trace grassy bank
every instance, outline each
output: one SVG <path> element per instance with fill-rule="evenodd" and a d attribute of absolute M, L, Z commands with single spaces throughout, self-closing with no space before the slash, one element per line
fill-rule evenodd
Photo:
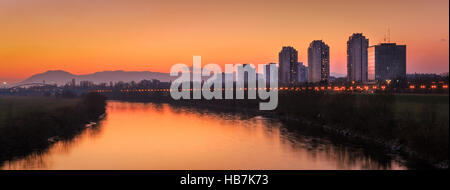
<path fill-rule="evenodd" d="M 97 120 L 99 116 L 105 112 L 105 98 L 97 94 L 88 94 L 80 98 L 69 99 L 37 97 L 0 97 L 0 161 L 12 159 L 16 157 L 24 156 L 34 151 L 38 151 L 45 150 L 50 144 L 49 139 L 68 139 L 79 133 L 87 122 Z"/>

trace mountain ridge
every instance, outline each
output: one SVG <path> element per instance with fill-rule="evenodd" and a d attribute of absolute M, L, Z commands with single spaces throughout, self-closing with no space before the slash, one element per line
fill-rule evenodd
<path fill-rule="evenodd" d="M 16 84 L 22 84 L 39 82 L 44 82 L 50 84 L 64 85 L 73 80 L 74 78 L 77 83 L 80 81 L 91 81 L 97 84 L 101 83 L 118 82 L 120 81 L 125 82 L 129 82 L 133 81 L 137 82 L 143 80 L 148 80 L 155 79 L 159 80 L 163 82 L 170 82 L 172 79 L 168 73 L 155 72 L 147 71 L 125 71 L 121 70 L 105 71 L 96 72 L 94 73 L 77 75 L 63 70 L 49 70 L 42 73 L 35 74 L 22 81 Z"/>

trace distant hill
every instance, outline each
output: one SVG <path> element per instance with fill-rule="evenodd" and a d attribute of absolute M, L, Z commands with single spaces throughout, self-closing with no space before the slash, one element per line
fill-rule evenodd
<path fill-rule="evenodd" d="M 148 80 L 155 79 L 159 80 L 163 82 L 168 82 L 172 80 L 168 73 L 164 73 L 145 71 L 124 71 L 120 70 L 116 71 L 106 71 L 83 75 L 75 75 L 65 71 L 59 70 L 50 70 L 40 74 L 36 74 L 30 77 L 19 83 L 20 84 L 38 82 L 44 82 L 48 84 L 53 84 L 62 85 L 66 84 L 74 79 L 79 83 L 79 81 L 91 81 L 97 84 L 102 83 L 117 82 L 121 81 L 125 82 L 129 82 L 133 81 L 138 82 L 142 80 Z"/>
<path fill-rule="evenodd" d="M 169 82 L 174 80 L 178 77 L 172 77 L 167 73 L 154 72 L 146 71 L 124 71 L 120 70 L 114 71 L 108 71 L 96 72 L 91 74 L 81 75 L 77 75 L 61 70 L 50 70 L 43 73 L 36 74 L 16 84 L 36 83 L 35 82 L 42 83 L 44 80 L 46 84 L 51 84 L 64 85 L 71 81 L 75 78 L 77 85 L 81 81 L 91 81 L 97 84 L 101 83 L 118 82 L 120 81 L 125 82 L 129 82 L 133 81 L 138 82 L 142 80 L 148 80 L 155 79 L 159 80 L 163 82 Z M 331 73 L 331 76 L 340 77 L 345 77 L 345 74 Z M 202 77 L 202 80 L 206 80 L 210 77 Z"/>

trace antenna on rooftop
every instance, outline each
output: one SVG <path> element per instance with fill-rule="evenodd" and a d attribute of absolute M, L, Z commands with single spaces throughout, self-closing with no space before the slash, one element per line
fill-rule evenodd
<path fill-rule="evenodd" d="M 390 43 L 390 27 L 386 25 L 385 29 L 384 40 L 383 38 L 384 43 Z"/>

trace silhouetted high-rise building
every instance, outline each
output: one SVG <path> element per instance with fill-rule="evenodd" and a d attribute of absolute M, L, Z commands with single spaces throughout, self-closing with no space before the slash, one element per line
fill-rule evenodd
<path fill-rule="evenodd" d="M 304 64 L 303 66 L 303 62 L 299 62 L 298 65 L 298 82 L 303 83 L 308 81 L 308 66 L 307 68 Z"/>
<path fill-rule="evenodd" d="M 368 51 L 369 40 L 364 36 L 360 33 L 356 33 L 349 37 L 347 44 L 347 77 L 348 81 L 362 82 L 363 83 L 368 81 Z"/>
<path fill-rule="evenodd" d="M 276 82 L 274 76 L 273 77 L 270 73 L 270 67 L 271 65 L 275 65 L 275 67 L 277 67 L 276 63 L 270 63 L 266 65 L 264 70 L 264 74 L 265 78 L 267 84 L 270 84 L 270 82 Z"/>
<path fill-rule="evenodd" d="M 284 46 L 286 47 L 283 47 L 279 54 L 279 83 L 282 84 L 292 84 L 297 82 L 298 61 L 298 54 L 297 50 L 292 47 L 288 46 Z"/>
<path fill-rule="evenodd" d="M 326 44 L 321 40 L 316 40 L 312 42 L 311 43 L 308 49 L 308 82 L 316 83 L 317 82 L 327 82 L 329 81 L 330 73 L 330 67 L 329 50 L 329 46 Z"/>
<path fill-rule="evenodd" d="M 374 74 L 369 71 L 369 80 L 391 80 L 397 78 L 402 78 L 406 77 L 406 45 L 398 45 L 394 43 L 380 43 L 382 44 L 371 46 L 368 51 L 369 53 L 369 70 L 374 70 Z"/>
<path fill-rule="evenodd" d="M 241 68 L 244 72 L 243 71 L 243 76 L 239 76 L 239 72 L 238 75 L 238 80 L 244 80 L 244 83 L 247 84 L 249 80 L 249 73 L 250 72 L 255 73 L 254 77 L 256 77 L 255 79 L 257 79 L 257 77 L 256 69 L 251 65 L 249 64 L 242 64 L 244 65 L 240 66 L 240 70 Z M 249 70 L 250 71 L 248 72 L 245 72 L 244 68 L 247 68 L 248 66 Z"/>
<path fill-rule="evenodd" d="M 372 46 L 368 48 L 368 81 L 375 81 L 375 52 L 373 46 Z"/>

